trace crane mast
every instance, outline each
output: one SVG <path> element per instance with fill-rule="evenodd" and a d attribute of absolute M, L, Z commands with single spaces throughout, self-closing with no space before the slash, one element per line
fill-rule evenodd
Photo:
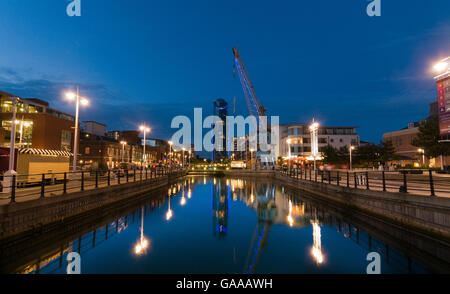
<path fill-rule="evenodd" d="M 256 116 L 266 116 L 266 109 L 262 105 L 256 94 L 254 87 L 250 79 L 246 69 L 239 54 L 238 50 L 234 46 L 233 51 L 235 62 L 235 67 L 239 77 L 244 94 L 250 114 Z"/>

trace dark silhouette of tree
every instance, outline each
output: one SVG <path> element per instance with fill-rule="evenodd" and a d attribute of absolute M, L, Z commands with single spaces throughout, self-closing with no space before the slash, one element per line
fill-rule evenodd
<path fill-rule="evenodd" d="M 435 158 L 444 155 L 442 156 L 450 155 L 450 143 L 439 143 L 440 134 L 439 125 L 439 120 L 437 116 L 434 116 L 426 120 L 420 122 L 419 127 L 419 132 L 417 138 L 412 139 L 412 145 L 424 149 L 426 158 Z"/>

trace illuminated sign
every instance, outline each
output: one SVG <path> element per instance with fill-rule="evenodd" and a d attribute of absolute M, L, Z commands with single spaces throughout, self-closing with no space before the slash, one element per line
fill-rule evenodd
<path fill-rule="evenodd" d="M 440 135 L 443 136 L 450 135 L 450 75 L 443 78 L 437 79 L 438 103 L 439 125 L 440 131 Z"/>

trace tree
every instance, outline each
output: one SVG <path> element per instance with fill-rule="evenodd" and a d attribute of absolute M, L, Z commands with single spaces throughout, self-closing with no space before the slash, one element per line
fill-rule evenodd
<path fill-rule="evenodd" d="M 419 127 L 419 132 L 417 138 L 412 139 L 412 145 L 423 149 L 427 158 L 437 158 L 435 157 L 450 155 L 450 144 L 446 143 L 439 143 L 440 135 L 439 124 L 439 120 L 437 116 L 434 116 L 430 118 L 420 122 Z"/>
<path fill-rule="evenodd" d="M 342 164 L 346 163 L 349 155 L 348 147 L 346 146 L 341 147 L 338 149 L 330 145 L 328 145 L 322 150 L 323 158 L 324 156 L 323 162 L 329 164 Z"/>
<path fill-rule="evenodd" d="M 390 160 L 394 160 L 399 158 L 399 156 L 395 154 L 395 149 L 392 143 L 393 142 L 389 140 L 387 141 L 381 141 L 379 147 L 379 154 L 380 152 L 379 158 L 379 162 L 383 163 L 384 164 Z"/>

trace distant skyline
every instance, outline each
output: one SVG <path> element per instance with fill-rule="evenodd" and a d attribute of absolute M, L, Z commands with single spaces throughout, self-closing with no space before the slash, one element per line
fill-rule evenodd
<path fill-rule="evenodd" d="M 382 16 L 370 18 L 366 13 L 367 1 L 293 1 L 245 0 L 211 1 L 201 0 L 133 1 L 82 0 L 82 17 L 68 17 L 66 13 L 67 0 L 0 1 L 0 89 L 24 97 L 33 97 L 51 102 L 51 106 L 73 114 L 74 106 L 65 100 L 62 94 L 80 84 L 81 93 L 91 100 L 90 106 L 81 110 L 81 121 L 91 120 L 106 124 L 109 130 L 135 129 L 144 121 L 152 127 L 151 137 L 168 139 L 175 130 L 170 129 L 171 119 L 178 115 L 193 116 L 193 107 L 203 107 L 204 116 L 212 114 L 214 99 L 223 98 L 231 105 L 236 96 L 236 114 L 249 115 L 238 78 L 233 76 L 233 45 L 238 48 L 260 99 L 270 115 L 279 115 L 281 123 L 308 123 L 314 118 L 324 125 L 357 126 L 362 140 L 379 143 L 383 133 L 399 129 L 428 116 L 429 104 L 437 100 L 431 65 L 440 59 L 450 55 L 450 1 L 382 1 Z"/>

